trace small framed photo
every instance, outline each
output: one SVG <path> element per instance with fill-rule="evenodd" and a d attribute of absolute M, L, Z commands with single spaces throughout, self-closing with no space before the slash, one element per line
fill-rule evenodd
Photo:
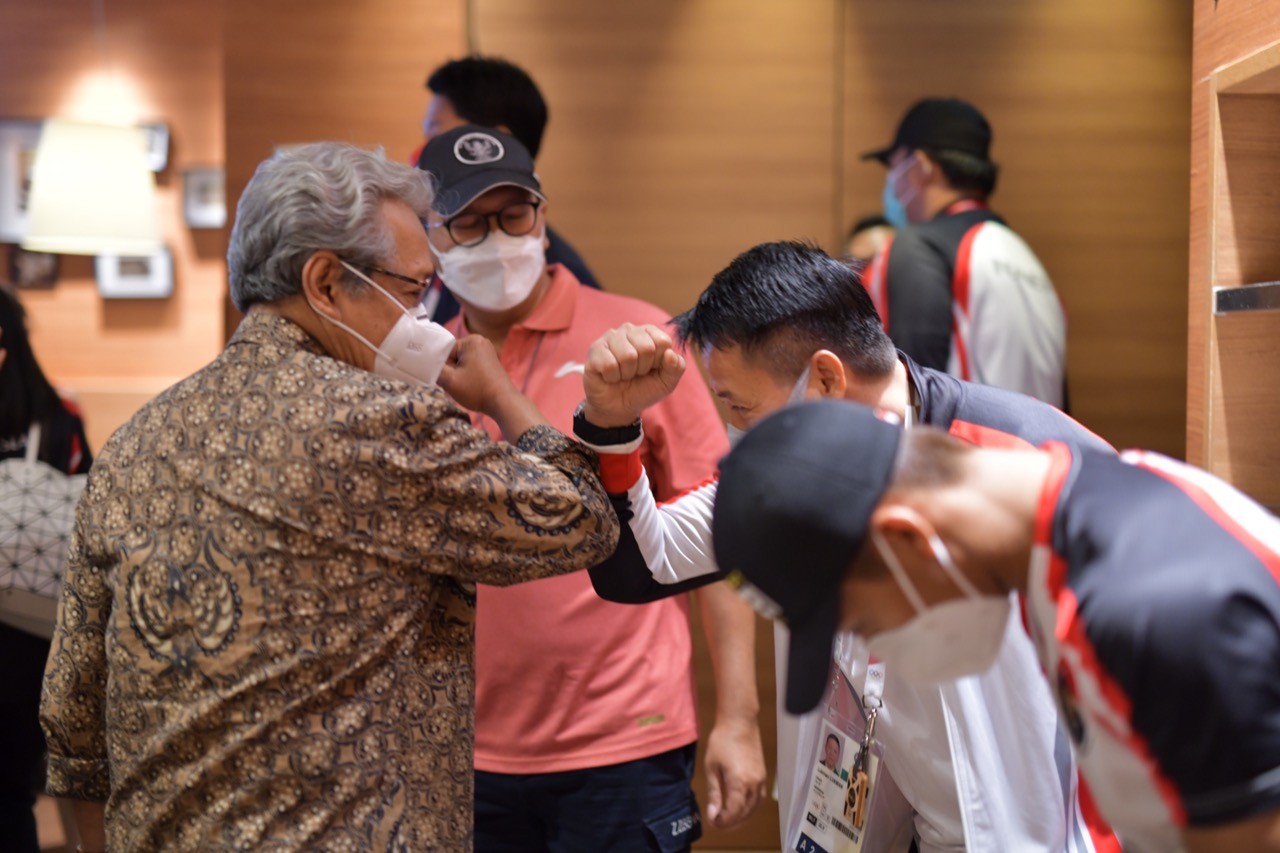
<path fill-rule="evenodd" d="M 42 121 L 21 119 L 0 119 L 0 242 L 18 243 L 26 235 L 32 168 L 43 125 Z"/>
<path fill-rule="evenodd" d="M 184 214 L 187 225 L 192 228 L 221 228 L 225 226 L 227 218 L 225 199 L 225 181 L 224 170 L 220 167 L 195 167 L 184 170 L 183 177 Z"/>
<path fill-rule="evenodd" d="M 9 280 L 15 287 L 25 289 L 50 289 L 57 283 L 59 267 L 59 256 L 55 254 L 30 251 L 16 245 L 10 247 L 8 270 Z"/>
<path fill-rule="evenodd" d="M 165 247 L 151 255 L 140 256 L 98 255 L 95 261 L 95 271 L 99 293 L 104 299 L 152 299 L 169 297 L 173 291 L 173 264 L 171 252 Z"/>
<path fill-rule="evenodd" d="M 147 150 L 148 165 L 151 171 L 158 173 L 163 171 L 168 163 L 169 139 L 170 135 L 168 125 L 160 122 L 153 122 L 139 125 L 145 134 Z"/>

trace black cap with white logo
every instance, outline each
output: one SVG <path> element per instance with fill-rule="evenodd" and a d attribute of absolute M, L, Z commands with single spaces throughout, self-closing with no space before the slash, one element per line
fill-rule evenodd
<path fill-rule="evenodd" d="M 818 704 L 824 692 L 840 613 L 840 588 L 866 537 L 871 514 L 891 481 L 903 429 L 865 406 L 843 400 L 805 403 L 785 407 L 750 430 L 722 462 L 712 522 L 713 545 L 718 566 L 727 573 L 727 579 L 763 616 L 783 620 L 790 630 L 785 699 L 787 711 L 802 715 Z"/>
<path fill-rule="evenodd" d="M 990 126 L 983 114 L 971 104 L 955 98 L 928 98 L 920 101 L 911 107 L 900 122 L 894 140 L 889 146 L 863 153 L 862 160 L 875 159 L 887 165 L 890 155 L 899 148 L 908 150 L 923 149 L 954 151 L 971 155 L 988 161 L 992 134 Z"/>
<path fill-rule="evenodd" d="M 543 198 L 540 183 L 535 173 L 533 160 L 526 148 L 515 138 L 498 130 L 475 125 L 464 125 L 432 138 L 423 149 L 418 160 L 418 168 L 430 173 L 436 181 L 435 209 L 444 217 L 453 216 L 485 192 L 499 186 L 514 186 L 524 188 Z"/>

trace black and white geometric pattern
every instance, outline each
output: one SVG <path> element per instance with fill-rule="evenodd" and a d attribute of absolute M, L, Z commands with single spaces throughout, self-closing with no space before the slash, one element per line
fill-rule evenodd
<path fill-rule="evenodd" d="M 0 461 L 0 620 L 27 630 L 33 630 L 32 619 L 40 628 L 47 621 L 47 629 L 38 632 L 47 635 L 52 631 L 54 612 L 66 564 L 76 504 L 85 486 L 87 475 L 69 476 L 42 462 L 21 458 Z"/>

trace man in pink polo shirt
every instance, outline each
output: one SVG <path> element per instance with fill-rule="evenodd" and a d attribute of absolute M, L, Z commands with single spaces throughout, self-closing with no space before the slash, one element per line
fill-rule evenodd
<path fill-rule="evenodd" d="M 690 787 L 697 731 L 687 599 L 682 597 L 639 607 L 607 603 L 596 595 L 585 571 L 505 589 L 477 586 L 476 636 L 476 849 L 480 851 L 684 850 L 701 835 L 701 817 Z M 582 399 L 582 361 L 592 341 L 623 322 L 666 324 L 667 314 L 639 300 L 585 288 L 563 266 L 545 264 L 546 202 L 528 153 L 516 139 L 496 130 L 467 125 L 432 138 L 418 163 L 436 178 L 438 193 L 427 227 L 438 274 L 463 308 L 450 327 L 456 335 L 481 334 L 491 339 L 512 379 L 557 427 L 570 431 L 573 411 Z M 732 591 L 717 583 L 699 595 L 716 672 L 717 714 L 705 746 L 709 788 L 708 819 L 718 826 L 732 826 L 746 817 L 762 797 L 765 772 L 759 729 L 754 654 L 754 615 Z M 727 449 L 727 436 L 703 382 L 685 381 L 660 405 L 645 412 L 642 455 L 659 500 L 668 499 L 708 478 Z M 479 416 L 476 423 L 496 436 L 496 425 Z"/>

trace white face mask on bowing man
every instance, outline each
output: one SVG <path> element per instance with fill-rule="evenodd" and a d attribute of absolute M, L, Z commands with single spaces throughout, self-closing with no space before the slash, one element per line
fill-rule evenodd
<path fill-rule="evenodd" d="M 985 672 L 993 663 L 1002 644 L 1012 607 L 1008 596 L 982 595 L 959 569 L 945 544 L 933 530 L 928 530 L 927 539 L 938 565 L 965 596 L 928 607 L 907 575 L 898 557 L 880 531 L 873 528 L 869 532 L 872 543 L 917 615 L 899 627 L 876 634 L 866 639 L 868 651 L 906 681 L 923 685 L 935 684 Z M 918 519 L 922 532 L 928 527 L 922 519 Z"/>

